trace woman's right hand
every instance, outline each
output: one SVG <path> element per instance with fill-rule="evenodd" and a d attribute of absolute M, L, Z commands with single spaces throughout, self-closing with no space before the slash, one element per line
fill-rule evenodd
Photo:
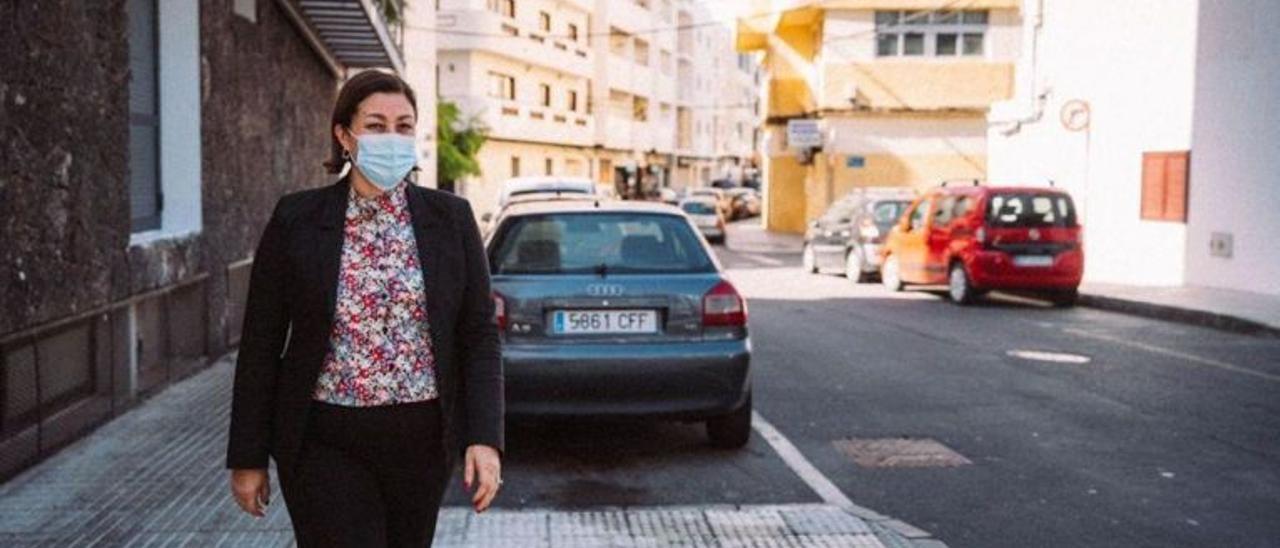
<path fill-rule="evenodd" d="M 270 486 L 269 473 L 267 469 L 236 469 L 231 471 L 230 484 L 233 497 L 244 512 L 257 517 L 264 517 L 266 509 L 270 499 Z"/>

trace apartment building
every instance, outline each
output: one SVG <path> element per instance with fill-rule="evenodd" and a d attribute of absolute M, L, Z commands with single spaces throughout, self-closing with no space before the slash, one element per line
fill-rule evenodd
<path fill-rule="evenodd" d="M 765 187 L 764 223 L 771 229 L 798 233 L 834 199 L 853 188 L 865 186 L 926 187 L 947 179 L 984 177 L 986 173 L 986 112 L 992 103 L 1012 95 L 1014 62 L 1019 57 L 1021 20 L 1020 0 L 972 0 L 961 9 L 941 9 L 946 3 L 915 0 L 839 0 L 817 3 L 798 0 L 759 0 L 737 26 L 737 47 L 744 52 L 762 52 L 767 76 L 761 161 Z"/>
<path fill-rule="evenodd" d="M 743 135 L 750 135 L 756 122 L 748 107 L 730 113 L 721 102 L 743 103 L 751 62 L 736 71 L 730 93 L 720 81 L 717 63 L 736 64 L 730 29 L 718 23 L 696 0 L 441 0 L 438 16 L 439 94 L 443 100 L 458 103 L 465 116 L 489 129 L 489 139 L 480 152 L 481 176 L 466 179 L 456 191 L 472 200 L 478 213 L 493 210 L 502 181 L 511 177 L 549 174 L 588 177 L 619 197 L 649 196 L 659 188 L 707 184 L 717 173 L 717 160 L 740 167 L 751 153 L 745 139 L 716 143 L 719 131 L 744 122 Z"/>

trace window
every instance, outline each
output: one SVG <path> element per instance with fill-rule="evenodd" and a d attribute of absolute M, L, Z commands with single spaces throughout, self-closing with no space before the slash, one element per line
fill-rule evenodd
<path fill-rule="evenodd" d="M 706 273 L 715 271 L 715 266 L 686 218 L 677 215 L 629 213 L 559 213 L 521 216 L 506 224 L 495 237 L 490 263 L 495 274 L 527 274 L 531 275 L 590 274 L 605 269 L 610 273 Z"/>
<path fill-rule="evenodd" d="M 633 99 L 633 118 L 634 120 L 643 122 L 648 120 L 648 110 L 649 106 L 647 98 L 638 96 L 634 96 Z"/>
<path fill-rule="evenodd" d="M 540 94 L 540 104 L 545 107 L 551 107 L 552 95 L 551 86 L 547 84 L 539 84 Z"/>
<path fill-rule="evenodd" d="M 567 32 L 568 36 L 571 41 L 576 42 L 579 40 L 579 28 L 577 24 L 568 24 L 567 28 Z"/>
<path fill-rule="evenodd" d="M 545 175 L 553 175 L 554 169 L 554 160 L 551 158 L 546 158 L 544 162 Z"/>
<path fill-rule="evenodd" d="M 1067 195 L 1043 193 L 1002 193 L 991 196 L 987 212 L 988 224 L 997 227 L 1073 227 L 1077 225 L 1075 210 L 1071 200 Z"/>
<path fill-rule="evenodd" d="M 515 18 L 515 0 L 487 0 L 487 6 L 489 10 L 509 18 Z"/>
<path fill-rule="evenodd" d="M 609 39 L 609 47 L 611 55 L 626 56 L 631 40 L 630 35 L 616 28 L 611 28 Z"/>
<path fill-rule="evenodd" d="M 569 90 L 567 98 L 567 107 L 569 111 L 576 112 L 578 109 L 578 92 L 575 90 Z"/>
<path fill-rule="evenodd" d="M 640 39 L 635 39 L 634 58 L 636 63 L 642 66 L 648 66 L 649 64 L 650 51 L 648 42 Z"/>
<path fill-rule="evenodd" d="M 927 201 L 921 201 L 914 207 L 909 216 L 908 227 L 908 231 L 915 231 L 923 227 L 926 211 L 930 203 Z"/>
<path fill-rule="evenodd" d="M 490 81 L 489 96 L 495 98 L 506 100 L 516 100 L 515 83 L 515 79 L 511 76 L 495 72 L 490 72 L 489 77 Z"/>
<path fill-rule="evenodd" d="M 552 22 L 550 14 L 544 11 L 539 12 L 539 29 L 545 32 L 550 32 L 552 27 Z"/>
<path fill-rule="evenodd" d="M 520 158 L 517 156 L 512 156 L 510 161 L 511 167 L 511 177 L 516 177 L 520 176 Z"/>
<path fill-rule="evenodd" d="M 1141 212 L 1141 220 L 1167 221 L 1185 223 L 1187 219 L 1187 209 L 1189 158 L 1189 151 L 1177 151 L 1173 152 L 1149 152 L 1143 154 Z"/>
<path fill-rule="evenodd" d="M 876 33 L 876 52 L 879 57 L 908 56 L 932 56 L 937 57 L 980 56 L 985 54 L 985 36 L 990 15 L 984 10 L 966 10 L 962 11 L 877 11 L 875 17 Z"/>
<path fill-rule="evenodd" d="M 129 0 L 127 7 L 129 22 L 129 65 L 131 77 L 129 83 L 130 127 L 129 158 L 131 232 L 136 233 L 160 228 L 163 203 L 159 169 L 160 162 L 157 25 L 157 4 L 155 0 Z"/>

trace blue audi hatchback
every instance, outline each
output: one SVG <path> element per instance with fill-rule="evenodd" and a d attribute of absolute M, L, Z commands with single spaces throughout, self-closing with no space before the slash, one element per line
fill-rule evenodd
<path fill-rule="evenodd" d="M 541 201 L 508 206 L 495 222 L 486 242 L 492 275 L 497 318 L 503 337 L 508 413 L 515 415 L 626 417 L 705 422 L 708 436 L 714 447 L 739 448 L 750 440 L 752 407 L 747 302 L 727 279 L 705 240 L 687 216 L 677 208 L 656 202 L 585 201 Z"/>

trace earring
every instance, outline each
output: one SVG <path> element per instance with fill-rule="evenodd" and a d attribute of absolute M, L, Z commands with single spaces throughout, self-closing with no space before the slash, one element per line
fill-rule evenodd
<path fill-rule="evenodd" d="M 345 160 L 349 161 L 351 160 L 351 156 L 349 151 L 345 149 L 342 150 L 341 157 Z"/>

